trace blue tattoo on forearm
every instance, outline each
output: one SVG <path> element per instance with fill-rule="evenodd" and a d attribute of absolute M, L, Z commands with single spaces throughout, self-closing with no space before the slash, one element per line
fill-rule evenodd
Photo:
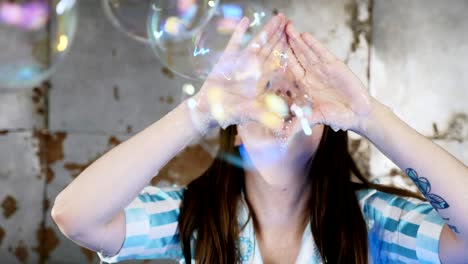
<path fill-rule="evenodd" d="M 445 209 L 449 207 L 449 204 L 443 198 L 438 195 L 431 193 L 430 194 L 431 189 L 431 185 L 428 179 L 424 177 L 419 177 L 417 173 L 414 169 L 410 168 L 408 168 L 405 172 L 413 181 L 427 200 L 428 200 L 437 212 L 440 209 Z M 459 233 L 457 227 L 452 225 L 448 225 L 455 233 Z M 445 218 L 443 219 L 447 221 L 451 219 Z"/>
<path fill-rule="evenodd" d="M 454 232 L 458 234 L 460 234 L 460 231 L 456 228 L 458 227 L 448 224 L 447 224 L 450 229 Z M 443 220 L 448 221 L 451 219 L 449 218 L 443 218 Z"/>
<path fill-rule="evenodd" d="M 422 193 L 431 204 L 437 211 L 440 209 L 445 209 L 449 207 L 449 204 L 441 197 L 435 194 L 430 193 L 431 189 L 431 187 L 430 183 L 427 178 L 421 177 L 419 177 L 417 173 L 414 169 L 408 168 L 407 170 L 406 168 L 406 173 L 413 181 Z"/>

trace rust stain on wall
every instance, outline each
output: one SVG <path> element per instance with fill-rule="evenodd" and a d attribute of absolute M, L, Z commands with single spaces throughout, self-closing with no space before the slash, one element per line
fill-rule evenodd
<path fill-rule="evenodd" d="M 49 164 L 53 163 L 64 158 L 63 147 L 63 143 L 67 135 L 65 132 L 57 132 L 59 133 L 52 134 L 48 134 L 47 137 L 47 160 Z"/>
<path fill-rule="evenodd" d="M 133 129 L 131 125 L 128 125 L 126 128 L 127 133 L 132 133 Z"/>
<path fill-rule="evenodd" d="M 26 246 L 23 241 L 20 240 L 19 243 L 15 249 L 14 254 L 18 260 L 22 263 L 26 263 L 28 258 L 28 250 Z"/>
<path fill-rule="evenodd" d="M 175 76 L 173 72 L 168 68 L 167 67 L 163 67 L 162 66 L 161 71 L 164 75 L 170 79 L 173 79 Z"/>
<path fill-rule="evenodd" d="M 47 167 L 46 179 L 46 183 L 49 184 L 54 179 L 55 175 L 53 171 L 50 167 Z"/>
<path fill-rule="evenodd" d="M 59 243 L 59 239 L 52 228 L 50 227 L 42 228 L 42 226 L 40 226 L 36 233 L 36 237 L 38 244 L 38 246 L 33 248 L 33 251 L 37 252 L 39 255 L 41 259 L 41 263 L 45 263 L 45 259 L 46 260 L 50 257 L 50 253 L 57 248 L 57 247 Z"/>
<path fill-rule="evenodd" d="M 17 210 L 18 209 L 16 199 L 13 197 L 9 195 L 3 200 L 3 201 L 1 205 L 3 209 L 3 215 L 7 218 L 11 217 Z"/>
<path fill-rule="evenodd" d="M 0 226 L 0 247 L 2 244 L 3 240 L 5 236 L 5 232 L 3 228 Z"/>
<path fill-rule="evenodd" d="M 64 158 L 63 143 L 67 136 L 67 132 L 62 132 L 50 133 L 42 131 L 34 131 L 34 137 L 38 139 L 40 143 L 39 156 L 45 158 L 47 164 L 51 164 Z"/>
<path fill-rule="evenodd" d="M 64 167 L 67 171 L 71 172 L 71 176 L 74 178 L 76 178 L 89 164 L 70 163 L 65 163 L 64 166 Z"/>
<path fill-rule="evenodd" d="M 174 102 L 174 98 L 172 96 L 168 96 L 164 97 L 165 96 L 160 96 L 159 98 L 159 102 L 161 103 L 165 103 L 172 104 Z"/>
<path fill-rule="evenodd" d="M 84 254 L 89 263 L 93 262 L 96 255 L 96 253 L 95 252 L 83 247 L 80 247 L 80 251 Z"/>
<path fill-rule="evenodd" d="M 37 106 L 36 112 L 40 115 L 44 115 L 46 111 L 45 110 L 46 105 L 45 104 L 45 95 L 49 88 L 51 87 L 50 82 L 46 81 L 39 86 L 33 88 L 32 93 L 32 99 L 33 103 Z"/>
<path fill-rule="evenodd" d="M 117 85 L 116 84 L 113 88 L 113 96 L 116 101 L 119 101 L 120 99 L 119 86 Z"/>
<path fill-rule="evenodd" d="M 120 144 L 121 142 L 117 137 L 113 136 L 111 136 L 108 141 L 108 145 L 112 146 L 116 146 Z"/>
<path fill-rule="evenodd" d="M 350 154 L 352 154 L 358 151 L 359 147 L 361 143 L 361 140 L 355 140 L 349 139 L 349 143 L 348 146 Z"/>
<path fill-rule="evenodd" d="M 468 115 L 465 113 L 456 113 L 451 116 L 449 123 L 448 121 L 448 127 L 446 131 L 440 132 L 436 123 L 433 123 L 433 129 L 434 135 L 428 138 L 435 140 L 455 140 L 461 142 L 468 139 Z"/>
<path fill-rule="evenodd" d="M 88 162 L 83 164 L 70 162 L 71 163 L 65 163 L 64 166 L 65 169 L 70 172 L 72 177 L 75 178 L 91 164 L 101 156 L 103 154 L 98 153 L 96 157 Z"/>
<path fill-rule="evenodd" d="M 166 101 L 168 104 L 172 104 L 174 102 L 174 98 L 172 96 L 168 96 L 166 97 Z"/>
<path fill-rule="evenodd" d="M 372 9 L 372 3 L 369 3 L 368 10 L 369 8 L 369 18 L 365 20 L 359 20 L 359 5 L 356 0 L 352 0 L 347 4 L 345 6 L 345 10 L 349 16 L 347 23 L 353 34 L 353 39 L 351 45 L 351 52 L 355 52 L 360 42 L 359 37 L 361 33 L 364 33 L 367 41 L 369 44 L 371 41 L 371 19 L 370 17 Z"/>
<path fill-rule="evenodd" d="M 50 200 L 47 198 L 46 197 L 43 201 L 43 211 L 46 212 L 47 212 L 50 207 Z"/>
<path fill-rule="evenodd" d="M 404 174 L 401 170 L 394 168 L 392 168 L 389 173 L 390 176 L 396 176 L 400 175 L 402 176 L 406 176 L 405 173 Z"/>
<path fill-rule="evenodd" d="M 162 182 L 171 184 L 176 184 L 181 186 L 185 186 L 189 183 L 195 178 L 201 175 L 211 165 L 213 161 L 213 157 L 207 152 L 199 144 L 194 146 L 190 146 L 184 149 L 180 154 L 175 157 L 167 164 L 161 170 L 157 176 L 152 179 L 151 184 L 156 185 Z"/>
<path fill-rule="evenodd" d="M 33 91 L 32 97 L 32 101 L 37 104 L 38 103 L 41 101 L 43 94 L 43 92 L 40 87 L 34 87 L 32 91 Z"/>

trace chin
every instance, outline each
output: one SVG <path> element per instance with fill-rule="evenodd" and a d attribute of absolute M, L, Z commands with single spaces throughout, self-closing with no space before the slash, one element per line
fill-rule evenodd
<path fill-rule="evenodd" d="M 255 165 L 262 166 L 267 166 L 286 159 L 291 160 L 309 158 L 315 154 L 321 139 L 323 132 L 323 125 L 317 125 L 312 128 L 312 135 L 309 136 L 305 134 L 299 122 L 294 117 L 283 126 L 282 130 L 272 131 L 264 127 L 257 124 L 244 125 L 239 130 L 245 148 Z"/>

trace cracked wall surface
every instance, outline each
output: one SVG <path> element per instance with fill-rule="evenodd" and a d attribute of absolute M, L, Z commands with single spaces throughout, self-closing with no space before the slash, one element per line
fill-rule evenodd
<path fill-rule="evenodd" d="M 12 93 L 0 93 L 0 263 L 98 263 L 98 255 L 75 244 L 62 235 L 50 217 L 50 211 L 56 195 L 96 158 L 163 116 L 180 102 L 182 85 L 186 82 L 158 62 L 150 48 L 129 38 L 113 27 L 105 18 L 99 0 L 78 0 L 80 17 L 76 38 L 70 52 L 51 79 L 36 87 Z M 468 77 L 464 72 L 468 64 L 468 35 L 464 33 L 468 27 L 468 1 L 456 0 L 448 2 L 432 0 L 393 1 L 377 0 L 289 0 L 258 0 L 271 12 L 282 12 L 291 18 L 300 30 L 311 32 L 352 69 L 376 98 L 391 107 L 404 121 L 463 161 L 468 164 Z M 367 141 L 352 133 L 349 147 L 361 170 L 370 177 L 380 177 L 386 182 L 413 188 L 401 171 Z M 172 160 L 151 183 L 157 185 L 185 184 L 198 175 L 211 163 L 211 156 L 199 145 L 193 144 Z M 166 263 L 165 261 L 131 261 L 125 263 Z"/>

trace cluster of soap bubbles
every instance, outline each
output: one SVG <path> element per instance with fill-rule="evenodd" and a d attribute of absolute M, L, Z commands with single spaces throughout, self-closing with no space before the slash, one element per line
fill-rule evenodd
<path fill-rule="evenodd" d="M 61 61 L 68 50 L 72 41 L 76 26 L 76 15 L 75 0 L 34 0 L 12 1 L 0 0 L 0 90 L 5 91 L 9 91 L 21 88 L 28 88 L 37 84 L 49 77 L 53 71 L 58 62 Z"/>
<path fill-rule="evenodd" d="M 259 101 L 268 109 L 288 125 L 292 118 L 301 118 L 311 113 L 310 107 L 298 104 L 297 96 L 298 92 L 291 93 L 294 82 L 287 74 L 287 56 L 284 50 L 273 50 L 274 60 L 252 65 L 243 61 L 240 54 L 232 53 L 227 60 L 225 49 L 242 17 L 249 17 L 249 25 L 240 42 L 239 50 L 244 50 L 261 31 L 265 25 L 274 15 L 257 1 L 245 0 L 101 0 L 104 12 L 114 26 L 131 37 L 148 45 L 165 65 L 174 72 L 196 84 L 187 83 L 182 90 L 183 100 L 193 96 L 200 88 L 198 84 L 216 73 L 220 86 L 228 84 L 232 90 L 243 89 L 250 85 L 256 85 L 253 90 Z M 9 89 L 30 88 L 49 77 L 68 51 L 74 36 L 77 16 L 75 0 L 24 0 L 18 1 L 0 0 L 0 90 Z M 222 93 L 214 92 L 209 96 L 209 109 L 220 123 L 226 123 L 226 114 L 230 111 L 224 103 Z M 267 116 L 259 121 L 266 127 L 273 127 L 276 119 Z M 223 72 L 226 67 L 239 67 L 239 71 L 232 71 L 227 75 Z M 307 134 L 311 133 L 310 127 L 303 121 L 303 131 Z M 210 153 L 216 153 L 212 143 L 205 145 Z M 220 68 L 219 61 L 222 56 L 228 63 Z M 253 43 L 259 48 L 266 43 L 260 42 Z M 256 80 L 256 84 L 251 83 L 238 80 Z M 265 66 L 267 62 L 269 74 L 265 75 Z M 237 79 L 238 83 L 244 83 L 244 87 L 234 84 Z M 207 139 L 205 143 L 214 141 Z"/>
<path fill-rule="evenodd" d="M 243 54 L 229 54 L 228 64 L 219 66 L 220 57 L 226 60 L 225 49 L 242 17 L 249 17 L 248 28 L 241 40 L 239 50 L 246 48 L 274 15 L 257 1 L 243 0 L 102 0 L 106 13 L 114 25 L 133 38 L 148 44 L 162 63 L 175 73 L 189 80 L 182 88 L 182 100 L 189 100 L 200 88 L 199 83 L 204 81 L 209 77 L 210 81 L 219 81 L 218 85 L 233 90 L 241 90 L 250 85 L 259 86 L 252 89 L 260 102 L 275 115 L 258 120 L 266 127 L 274 127 L 278 116 L 284 121 L 283 131 L 289 129 L 293 119 L 298 119 L 304 133 L 309 136 L 312 132 L 306 118 L 311 112 L 310 104 L 306 103 L 291 75 L 286 74 L 287 68 L 287 55 L 285 50 L 273 50 L 274 60 L 262 63 L 269 63 L 267 73 L 265 75 L 265 65 L 254 64 L 237 59 Z M 211 113 L 221 125 L 230 123 L 228 107 L 222 91 L 213 89 L 208 96 L 208 107 Z M 201 140 L 201 145 L 210 153 L 214 155 L 217 151 L 216 139 L 217 131 L 211 133 Z M 195 112 L 197 103 L 192 99 L 188 104 Z M 229 74 L 223 73 L 226 67 L 240 68 L 236 71 L 226 70 Z M 233 157 L 225 157 L 231 162 L 237 164 L 241 163 Z M 278 139 L 282 141 L 284 133 L 276 133 Z M 240 79 L 249 80 L 253 79 L 257 82 L 239 82 Z M 253 43 L 260 46 L 266 43 Z"/>

